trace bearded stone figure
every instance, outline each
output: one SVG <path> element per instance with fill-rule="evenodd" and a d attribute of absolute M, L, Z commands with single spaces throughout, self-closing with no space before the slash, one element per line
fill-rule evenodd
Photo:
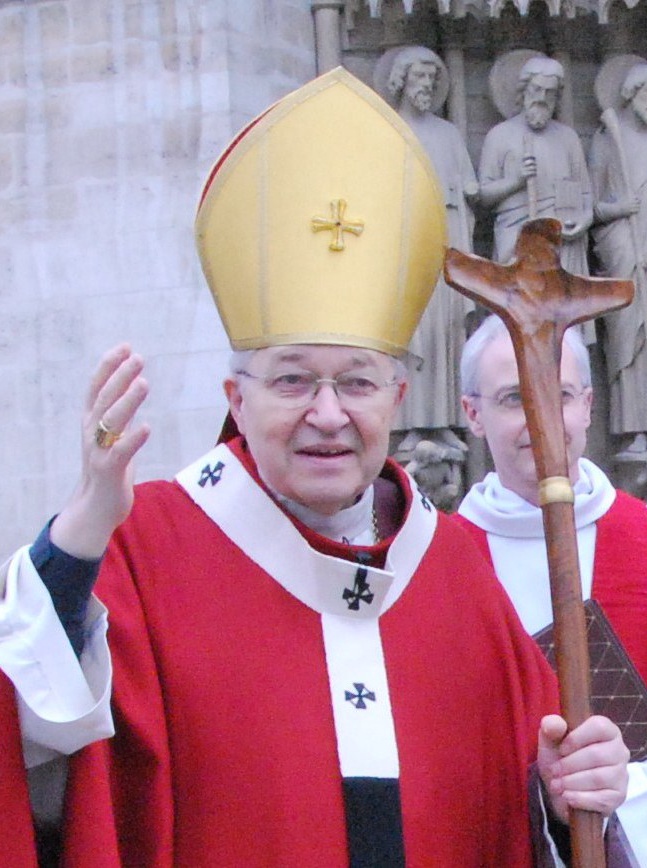
<path fill-rule="evenodd" d="M 588 274 L 587 251 L 587 231 L 592 222 L 592 197 L 589 175 L 581 143 L 575 130 L 554 119 L 564 81 L 564 70 L 560 63 L 543 55 L 534 55 L 523 64 L 518 75 L 516 113 L 490 130 L 484 140 L 479 171 L 481 204 L 495 211 L 494 238 L 494 258 L 500 262 L 508 262 L 512 256 L 519 231 L 526 220 L 544 217 L 555 217 L 563 223 L 561 263 L 566 270 L 576 274 Z"/>
<path fill-rule="evenodd" d="M 411 46 L 384 57 L 389 63 L 382 91 L 415 133 L 430 157 L 444 189 L 449 245 L 471 253 L 474 218 L 471 207 L 478 197 L 478 185 L 473 167 L 462 136 L 454 124 L 438 116 L 447 97 L 449 81 L 446 66 L 436 53 L 423 46 Z M 410 352 L 422 362 L 410 372 L 410 386 L 396 424 L 401 436 L 397 450 L 403 458 L 410 456 L 421 439 L 447 445 L 453 454 L 460 456 L 467 449 L 456 432 L 465 427 L 460 401 L 459 363 L 465 336 L 465 317 L 473 307 L 472 303 L 448 287 L 441 277 L 410 344 Z"/>

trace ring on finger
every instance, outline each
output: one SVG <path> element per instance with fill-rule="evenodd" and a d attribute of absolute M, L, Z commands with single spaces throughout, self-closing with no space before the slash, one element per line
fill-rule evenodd
<path fill-rule="evenodd" d="M 108 449 L 123 436 L 123 432 L 116 433 L 106 425 L 103 420 L 99 420 L 94 436 L 97 444 L 100 448 Z"/>

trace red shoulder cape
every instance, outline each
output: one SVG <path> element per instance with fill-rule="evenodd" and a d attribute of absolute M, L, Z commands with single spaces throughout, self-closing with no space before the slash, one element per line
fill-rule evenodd
<path fill-rule="evenodd" d="M 97 589 L 110 611 L 110 638 L 115 670 L 114 695 L 116 738 L 87 750 L 72 766 L 67 814 L 76 827 L 68 845 L 65 868 L 111 868 L 120 864 L 153 868 L 267 867 L 346 868 L 348 863 L 341 783 L 319 615 L 299 602 L 259 568 L 173 483 L 139 485 L 135 508 L 110 545 Z M 452 868 L 529 868 L 531 863 L 526 781 L 528 765 L 534 760 L 539 718 L 558 707 L 554 679 L 536 645 L 526 636 L 504 592 L 465 535 L 440 514 L 435 538 L 405 593 L 382 618 L 381 628 L 400 757 L 400 780 L 407 864 Z M 322 539 L 311 533 L 311 544 L 323 549 Z"/>
<path fill-rule="evenodd" d="M 609 510 L 598 520 L 594 562 L 592 596 L 601 606 L 643 679 L 647 682 L 647 575 L 647 504 L 618 489 L 616 498 Z M 456 514 L 451 517 L 468 531 L 490 565 L 492 561 L 485 531 L 461 515 Z"/>

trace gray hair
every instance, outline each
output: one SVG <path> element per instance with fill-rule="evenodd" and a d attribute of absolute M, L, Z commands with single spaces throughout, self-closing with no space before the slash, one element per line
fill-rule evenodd
<path fill-rule="evenodd" d="M 491 315 L 486 318 L 465 343 L 462 354 L 460 367 L 461 379 L 461 388 L 464 395 L 478 395 L 480 390 L 479 379 L 479 367 L 483 353 L 489 344 L 508 331 L 503 321 L 497 315 Z M 578 327 L 574 326 L 566 330 L 564 338 L 574 356 L 582 385 L 586 388 L 591 386 L 591 370 L 589 354 Z"/>
<path fill-rule="evenodd" d="M 443 61 L 435 52 L 423 46 L 411 46 L 401 50 L 395 57 L 387 83 L 388 92 L 394 97 L 399 100 L 402 94 L 410 68 L 415 62 L 431 63 L 437 70 L 445 68 Z M 438 79 L 435 80 L 434 89 L 438 86 Z"/>
<path fill-rule="evenodd" d="M 535 76 L 540 75 L 556 77 L 558 82 L 557 107 L 559 104 L 564 85 L 564 79 L 565 75 L 563 65 L 555 60 L 546 56 L 535 56 L 526 61 L 521 68 L 518 79 L 516 101 L 519 108 L 523 105 L 523 99 L 527 85 Z"/>
<path fill-rule="evenodd" d="M 647 81 L 647 63 L 638 63 L 631 67 L 625 78 L 620 91 L 620 94 L 623 105 L 627 105 L 632 101 L 636 94 Z"/>
<path fill-rule="evenodd" d="M 229 365 L 228 365 L 230 374 L 234 375 L 243 370 L 247 370 L 249 364 L 252 358 L 257 351 L 258 350 L 241 350 L 232 352 L 229 358 Z"/>

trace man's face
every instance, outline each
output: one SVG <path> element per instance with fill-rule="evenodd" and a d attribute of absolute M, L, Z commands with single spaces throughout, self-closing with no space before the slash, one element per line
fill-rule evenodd
<path fill-rule="evenodd" d="M 634 96 L 631 104 L 636 115 L 643 124 L 647 125 L 647 81 L 641 87 Z"/>
<path fill-rule="evenodd" d="M 233 416 L 251 451 L 263 480 L 276 492 L 320 513 L 330 515 L 353 504 L 378 475 L 387 456 L 390 429 L 407 385 L 401 383 L 378 389 L 372 397 L 359 402 L 359 406 L 347 407 L 345 397 L 338 398 L 331 384 L 320 384 L 314 397 L 298 408 L 268 386 L 266 382 L 291 382 L 312 372 L 316 377 L 332 379 L 350 373 L 380 385 L 394 381 L 394 366 L 391 358 L 376 351 L 335 346 L 296 345 L 269 348 L 256 351 L 246 369 L 254 378 L 243 376 L 226 380 L 225 389 Z"/>
<path fill-rule="evenodd" d="M 437 71 L 435 65 L 429 62 L 421 61 L 415 61 L 409 68 L 404 86 L 403 99 L 407 100 L 420 112 L 431 111 L 433 106 L 433 93 Z"/>
<path fill-rule="evenodd" d="M 559 91 L 559 79 L 555 76 L 548 76 L 541 74 L 534 74 L 526 85 L 523 96 L 523 107 L 526 120 L 531 129 L 540 130 L 544 128 L 555 112 Z"/>
<path fill-rule="evenodd" d="M 537 476 L 524 412 L 519 403 L 519 380 L 512 342 L 508 334 L 502 334 L 486 346 L 482 354 L 479 367 L 479 394 L 484 397 L 463 396 L 463 405 L 471 431 L 476 437 L 486 437 L 498 475 L 503 485 L 535 505 L 538 501 Z M 577 463 L 586 446 L 586 433 L 591 421 L 592 389 L 583 387 L 574 356 L 569 346 L 564 342 L 562 354 L 561 377 L 563 408 L 569 476 L 573 484 L 578 478 Z"/>

